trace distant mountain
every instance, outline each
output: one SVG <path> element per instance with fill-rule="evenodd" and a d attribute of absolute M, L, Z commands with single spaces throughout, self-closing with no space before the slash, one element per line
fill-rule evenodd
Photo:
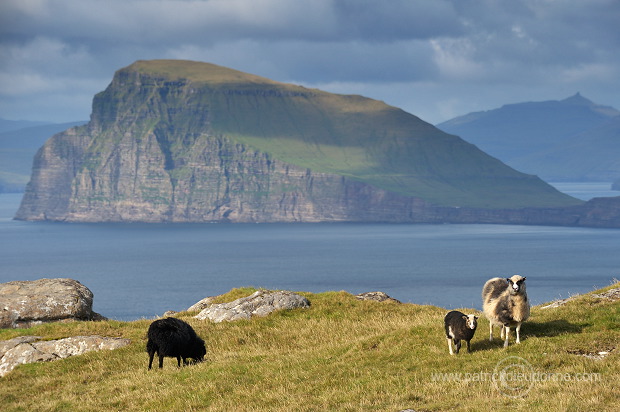
<path fill-rule="evenodd" d="M 17 120 L 9 120 L 0 118 L 0 133 L 31 127 L 39 126 L 47 124 L 53 124 L 50 122 L 37 121 Z"/>
<path fill-rule="evenodd" d="M 612 182 L 620 177 L 620 116 L 617 116 L 600 125 L 567 138 L 564 144 L 524 156 L 519 159 L 519 167 L 523 170 L 539 170 L 541 174 L 549 180 L 599 181 Z"/>
<path fill-rule="evenodd" d="M 74 122 L 58 124 L 47 124 L 36 126 L 31 126 L 39 122 L 28 122 L 0 120 L 0 124 L 6 124 L 14 126 L 19 125 L 29 124 L 29 127 L 22 128 L 6 131 L 0 133 L 0 193 L 5 192 L 22 192 L 25 188 L 26 184 L 30 177 L 34 155 L 37 151 L 44 143 L 48 139 L 53 135 L 74 126 L 81 125 L 87 122 Z"/>
<path fill-rule="evenodd" d="M 598 105 L 578 94 L 561 101 L 532 102 L 506 105 L 498 109 L 473 113 L 450 120 L 436 126 L 442 130 L 459 136 L 518 170 L 537 175 L 548 181 L 610 181 L 620 176 L 620 150 L 620 130 L 619 111 L 611 107 Z"/>
<path fill-rule="evenodd" d="M 172 60 L 139 61 L 117 72 L 108 88 L 95 96 L 90 123 L 53 136 L 45 144 L 35 158 L 32 176 L 16 218 L 34 220 L 186 222 L 295 222 L 340 221 L 441 222 L 506 222 L 506 213 L 489 211 L 502 208 L 556 207 L 582 204 L 533 176 L 520 173 L 459 138 L 446 133 L 402 110 L 362 96 L 339 95 L 279 82 L 208 63 Z M 512 223 L 527 219 L 519 212 L 513 212 Z"/>

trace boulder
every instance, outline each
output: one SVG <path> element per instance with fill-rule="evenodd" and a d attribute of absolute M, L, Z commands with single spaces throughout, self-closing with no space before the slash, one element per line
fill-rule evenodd
<path fill-rule="evenodd" d="M 163 313 L 162 318 L 173 317 L 180 312 L 172 310 L 171 310 L 169 310 Z"/>
<path fill-rule="evenodd" d="M 371 300 L 381 302 L 401 303 L 399 300 L 392 298 L 384 292 L 377 291 L 375 292 L 367 292 L 359 294 L 355 296 L 358 300 Z"/>
<path fill-rule="evenodd" d="M 201 311 L 206 308 L 209 307 L 218 296 L 211 296 L 203 299 L 188 308 L 187 311 Z"/>
<path fill-rule="evenodd" d="M 93 293 L 86 287 L 76 280 L 65 278 L 56 278 L 54 279 L 41 279 L 33 281 L 14 281 L 0 284 L 0 328 L 22 328 L 46 322 L 74 320 L 93 320 L 104 319 L 102 316 L 92 311 Z"/>
<path fill-rule="evenodd" d="M 231 302 L 218 304 L 211 304 L 194 317 L 203 320 L 208 319 L 217 323 L 224 321 L 232 321 L 242 319 L 249 319 L 254 316 L 265 316 L 274 311 L 285 309 L 306 308 L 310 306 L 310 302 L 304 297 L 291 291 L 278 291 L 260 290 L 247 297 L 241 298 Z"/>
<path fill-rule="evenodd" d="M 102 350 L 106 349 L 111 350 L 120 348 L 129 344 L 129 339 L 94 336 L 76 336 L 57 340 L 45 341 L 40 341 L 41 337 L 37 336 L 23 336 L 5 341 L 0 341 L 0 377 L 4 376 L 16 367 L 17 365 L 36 362 L 52 361 L 78 355 L 95 350 Z"/>
<path fill-rule="evenodd" d="M 42 338 L 39 336 L 21 336 L 19 337 L 4 341 L 0 341 L 0 359 L 4 358 L 5 353 L 12 349 L 16 346 L 23 343 L 28 343 L 36 341 Z"/>

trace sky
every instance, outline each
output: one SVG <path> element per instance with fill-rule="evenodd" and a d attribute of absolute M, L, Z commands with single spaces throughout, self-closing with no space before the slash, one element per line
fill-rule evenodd
<path fill-rule="evenodd" d="M 116 70 L 142 59 L 184 59 L 209 62 L 280 81 L 343 94 L 357 94 L 384 101 L 434 124 L 471 112 L 494 109 L 506 104 L 530 101 L 561 100 L 578 92 L 596 103 L 620 108 L 620 0 L 227 0 L 0 0 L 0 119 L 65 122 L 89 119 L 93 96 L 107 87 Z"/>

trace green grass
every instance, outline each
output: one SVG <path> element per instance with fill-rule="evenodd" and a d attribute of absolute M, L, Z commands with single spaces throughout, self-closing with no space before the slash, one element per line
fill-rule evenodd
<path fill-rule="evenodd" d="M 166 358 L 163 370 L 147 370 L 146 333 L 150 320 L 127 322 L 109 321 L 43 325 L 27 330 L 0 330 L 1 340 L 31 333 L 52 339 L 76 335 L 97 334 L 130 338 L 131 345 L 119 350 L 90 353 L 56 362 L 22 365 L 0 380 L 0 397 L 3 411 L 34 410 L 203 410 L 344 411 L 375 410 L 396 411 L 401 409 L 478 411 L 505 407 L 518 410 L 617 411 L 617 390 L 620 385 L 620 325 L 620 303 L 583 296 L 559 308 L 549 309 L 533 308 L 532 317 L 522 328 L 522 344 L 504 349 L 500 341 L 488 342 L 488 323 L 482 319 L 472 343 L 473 352 L 449 356 L 442 323 L 446 310 L 437 307 L 406 304 L 363 302 L 344 292 L 326 292 L 317 294 L 303 293 L 311 302 L 311 308 L 276 313 L 264 318 L 217 324 L 196 320 L 188 312 L 177 315 L 189 322 L 207 342 L 207 362 L 178 369 L 174 359 Z M 570 380 L 536 382 L 523 397 L 508 397 L 496 389 L 487 374 L 492 373 L 497 364 L 512 355 L 528 361 L 534 371 Z M 253 293 L 253 288 L 234 289 L 220 300 L 227 301 Z M 613 349 L 604 360 L 592 360 L 577 354 Z M 591 378 L 586 381 L 576 381 L 577 376 Z"/>
<path fill-rule="evenodd" d="M 198 83 L 220 84 L 243 83 L 255 83 L 259 84 L 270 83 L 275 84 L 277 83 L 266 78 L 238 71 L 214 64 L 194 61 L 180 60 L 151 60 L 147 61 L 138 61 L 126 68 L 132 71 L 149 74 L 155 74 L 167 79 L 182 80 L 188 80 Z"/>

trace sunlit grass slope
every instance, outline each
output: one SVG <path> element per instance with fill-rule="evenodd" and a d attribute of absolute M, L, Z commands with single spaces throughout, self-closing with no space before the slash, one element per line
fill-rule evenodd
<path fill-rule="evenodd" d="M 199 116 L 207 115 L 210 132 L 247 145 L 283 161 L 319 172 L 334 173 L 403 195 L 419 197 L 440 205 L 497 208 L 563 206 L 582 202 L 559 192 L 536 177 L 518 172 L 455 136 L 447 134 L 409 113 L 379 101 L 355 95 L 339 95 L 279 82 L 207 63 L 170 60 L 138 61 L 122 71 L 163 79 L 167 82 L 190 82 L 191 92 L 183 96 L 181 106 L 167 111 L 175 114 L 175 123 L 168 128 L 186 130 Z M 162 84 L 157 84 L 159 104 L 174 106 L 174 99 L 162 92 Z M 178 114 L 184 110 L 188 113 L 185 119 Z"/>
<path fill-rule="evenodd" d="M 62 410 L 100 411 L 105 410 L 321 411 L 396 410 L 407 409 L 441 411 L 455 410 L 470 411 L 509 409 L 524 411 L 572 410 L 579 411 L 617 411 L 618 394 L 616 388 L 620 387 L 620 303 L 586 295 L 558 308 L 548 309 L 533 308 L 531 319 L 522 327 L 522 343 L 505 349 L 499 340 L 488 342 L 488 323 L 482 319 L 472 343 L 473 352 L 449 357 L 442 322 L 446 309 L 430 306 L 359 301 L 346 292 L 326 292 L 317 294 L 303 293 L 311 302 L 311 308 L 278 313 L 246 321 L 215 324 L 194 319 L 189 312 L 176 315 L 190 322 L 208 344 L 207 362 L 178 369 L 174 360 L 166 358 L 163 370 L 147 370 L 146 333 L 150 320 L 127 322 L 109 321 L 43 325 L 27 330 L 0 330 L 0 340 L 28 334 L 53 339 L 76 335 L 97 334 L 130 338 L 133 343 L 123 349 L 93 353 L 56 362 L 22 365 L 0 380 L 0 402 L 3 411 Z M 512 387 L 524 387 L 516 392 L 503 393 L 494 386 L 491 376 L 498 364 L 509 359 L 512 363 L 527 362 L 539 376 L 546 376 L 530 386 L 517 381 Z M 235 289 L 220 300 L 226 301 L 250 294 L 254 289 Z M 603 360 L 590 359 L 579 354 L 610 352 Z"/>

